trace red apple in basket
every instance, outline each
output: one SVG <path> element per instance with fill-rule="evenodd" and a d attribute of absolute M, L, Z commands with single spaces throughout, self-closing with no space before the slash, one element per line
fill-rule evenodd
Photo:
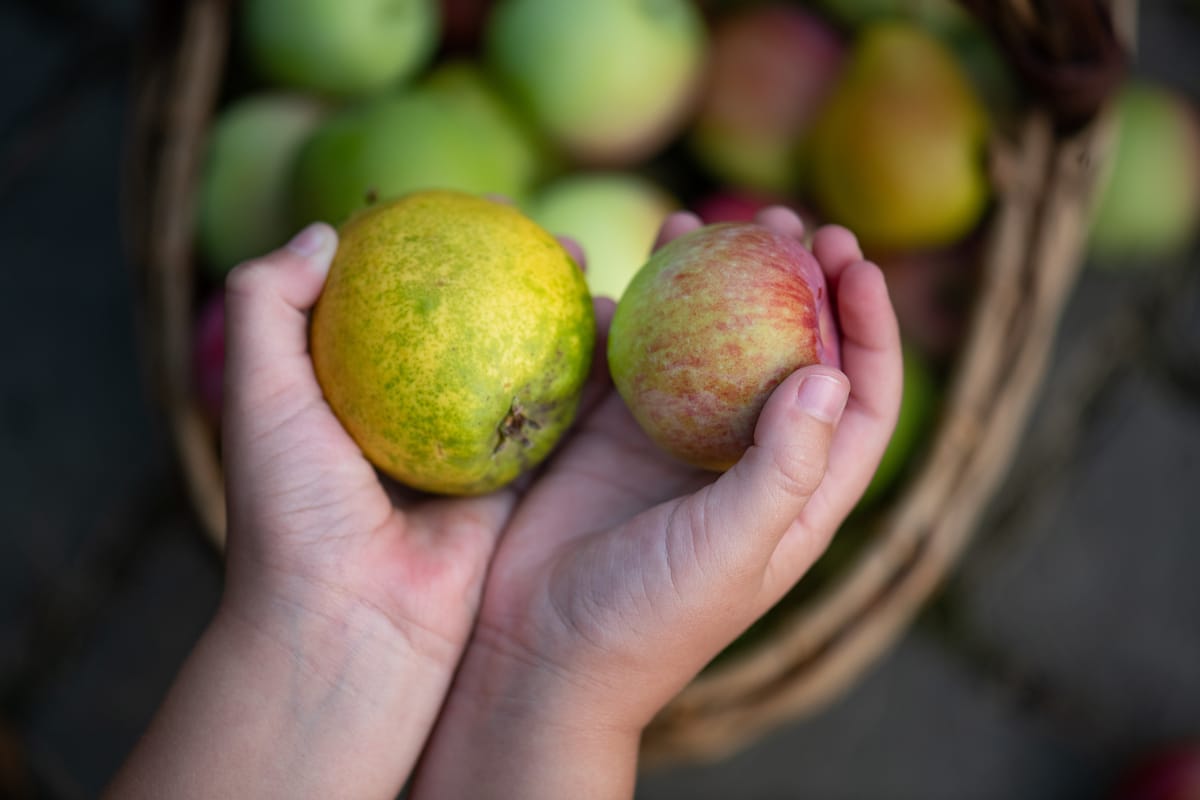
<path fill-rule="evenodd" d="M 728 183 L 768 192 L 787 192 L 798 187 L 802 176 L 806 133 L 832 91 L 845 59 L 846 47 L 839 33 L 820 17 L 794 6 L 773 3 L 748 7 L 719 19 L 714 26 L 705 89 L 690 140 L 691 148 L 707 169 Z"/>
<path fill-rule="evenodd" d="M 755 223 L 727 223 L 703 227 L 675 239 L 654 254 L 633 279 L 618 304 L 610 331 L 608 357 L 614 384 L 642 428 L 662 448 L 685 461 L 707 469 L 722 470 L 731 466 L 752 443 L 756 421 L 770 393 L 797 368 L 814 364 L 840 365 L 839 341 L 823 274 L 814 256 L 797 240 Z"/>

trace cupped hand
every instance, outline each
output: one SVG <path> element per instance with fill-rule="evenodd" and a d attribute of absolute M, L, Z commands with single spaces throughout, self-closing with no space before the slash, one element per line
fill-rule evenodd
<path fill-rule="evenodd" d="M 411 717 L 420 737 L 410 748 L 414 757 L 432 721 L 470 633 L 490 554 L 515 502 L 512 489 L 472 498 L 432 498 L 404 490 L 378 474 L 324 401 L 308 351 L 308 316 L 322 289 L 338 239 L 333 229 L 320 223 L 305 230 L 285 248 L 236 268 L 227 279 L 227 353 L 223 443 L 228 512 L 227 586 L 221 612 L 287 648 L 301 648 L 312 669 L 342 681 L 348 652 L 392 670 L 394 682 L 414 681 Z M 325 626 L 314 644 L 290 639 L 315 619 Z M 381 696 L 382 686 L 351 686 L 365 697 Z"/>
<path fill-rule="evenodd" d="M 519 503 L 494 556 L 477 625 L 453 693 L 481 706 L 502 695 L 513 715 L 526 702 L 534 715 L 553 716 L 559 697 L 583 725 L 639 730 L 718 652 L 778 601 L 817 559 L 867 486 L 894 427 L 901 391 L 901 360 L 897 325 L 880 269 L 863 258 L 854 236 L 841 227 L 827 226 L 816 231 L 812 248 L 827 278 L 840 324 L 843 372 L 819 365 L 799 369 L 774 391 L 757 422 L 754 444 L 732 469 L 719 476 L 692 468 L 661 452 L 643 433 L 610 383 L 601 357 L 577 428 Z M 805 234 L 799 217 L 784 208 L 763 211 L 757 221 L 800 239 Z M 665 222 L 658 245 L 700 225 L 696 217 L 681 212 Z M 598 305 L 600 320 L 611 319 L 612 303 Z"/>

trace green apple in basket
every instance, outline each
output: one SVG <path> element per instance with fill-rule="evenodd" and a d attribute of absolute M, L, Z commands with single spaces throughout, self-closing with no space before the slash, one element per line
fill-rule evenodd
<path fill-rule="evenodd" d="M 581 245 L 587 257 L 586 277 L 592 295 L 619 299 L 628 283 L 650 255 L 659 227 L 668 214 L 679 206 L 677 201 L 662 188 L 647 178 L 628 172 L 588 172 L 565 175 L 538 190 L 527 205 L 528 212 L 535 221 L 554 233 L 571 237 Z"/>
<path fill-rule="evenodd" d="M 197 238 L 202 259 L 211 276 L 220 279 L 238 263 L 281 246 L 294 231 L 289 199 L 292 166 L 302 144 L 327 113 L 326 107 L 312 97 L 299 93 L 270 91 L 241 98 L 222 110 L 211 127 L 198 190 Z"/>
<path fill-rule="evenodd" d="M 703 67 L 705 29 L 697 8 L 688 0 L 499 0 L 490 17 L 484 41 L 490 63 L 512 93 L 551 138 L 578 158 L 592 163 L 629 164 L 654 153 L 678 133 L 695 98 Z"/>
<path fill-rule="evenodd" d="M 436 0 L 247 0 L 242 4 L 241 29 L 250 60 L 263 77 L 274 83 L 336 95 L 353 95 L 380 91 L 408 79 L 429 62 L 438 41 L 439 8 Z"/>
<path fill-rule="evenodd" d="M 507 196 L 518 202 L 524 198 L 543 166 L 544 158 L 536 143 L 503 108 L 500 96 L 492 94 L 470 73 L 458 72 L 454 74 L 436 73 L 426 84 L 380 95 L 349 106 L 327 119 L 305 143 L 296 161 L 293 188 L 293 204 L 297 225 L 317 219 L 337 224 L 372 202 L 426 189 L 446 189 L 478 194 L 489 193 Z"/>
<path fill-rule="evenodd" d="M 1115 100 L 1117 142 L 1102 182 L 1090 230 L 1090 252 L 1097 264 L 1142 263 L 1179 254 L 1194 241 L 1200 224 L 1200 128 L 1194 111 L 1179 93 L 1164 87 L 1140 81 L 1126 84 Z"/>

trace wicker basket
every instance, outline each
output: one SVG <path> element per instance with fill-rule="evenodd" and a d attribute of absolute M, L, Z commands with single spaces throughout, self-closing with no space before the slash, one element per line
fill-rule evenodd
<path fill-rule="evenodd" d="M 980 290 L 930 449 L 852 563 L 813 599 L 778 621 L 769 634 L 700 675 L 662 712 L 643 737 L 644 763 L 710 759 L 724 756 L 781 723 L 799 718 L 836 698 L 897 639 L 958 558 L 1007 469 L 1047 365 L 1060 314 L 1080 266 L 1092 189 L 1107 149 L 1111 126 L 1098 110 L 1117 78 L 1109 50 L 1133 39 L 1135 0 L 1048 2 L 1008 0 L 1004 2 L 968 2 L 996 34 L 1040 99 L 1013 130 L 994 141 L 992 170 L 997 200 L 987 233 Z M 190 343 L 194 302 L 193 195 L 207 130 L 218 100 L 228 49 L 232 0 L 193 0 L 187 3 L 150 3 L 127 161 L 127 236 L 141 281 L 144 340 L 192 500 L 215 544 L 222 544 L 225 524 L 222 478 L 214 434 L 191 390 Z"/>

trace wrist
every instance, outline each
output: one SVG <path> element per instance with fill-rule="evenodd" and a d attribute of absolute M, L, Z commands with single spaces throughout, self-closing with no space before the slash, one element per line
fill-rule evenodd
<path fill-rule="evenodd" d="M 413 798 L 487 797 L 492 798 L 625 798 L 633 795 L 642 725 L 611 713 L 611 705 L 597 702 L 604 695 L 579 677 L 561 673 L 543 664 L 475 648 L 474 642 L 455 680 L 414 780 Z"/>
<path fill-rule="evenodd" d="M 249 601 L 227 597 L 181 671 L 150 727 L 110 789 L 110 797 L 272 797 L 325 796 L 394 797 L 408 778 L 436 717 L 453 672 L 398 644 L 379 617 L 351 605 L 336 612 L 328 605 L 319 612 L 278 598 Z"/>

